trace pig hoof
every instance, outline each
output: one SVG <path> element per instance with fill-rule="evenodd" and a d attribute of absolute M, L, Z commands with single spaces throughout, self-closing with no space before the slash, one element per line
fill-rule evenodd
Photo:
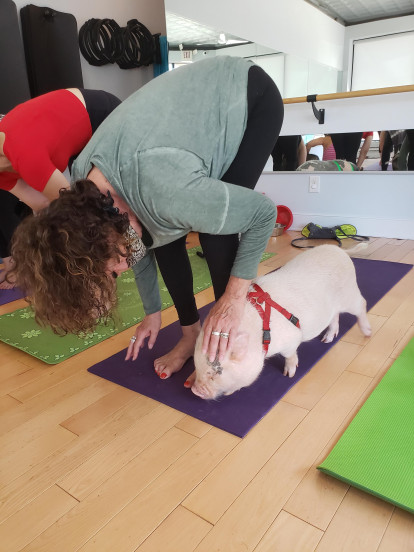
<path fill-rule="evenodd" d="M 296 367 L 292 368 L 289 368 L 291 369 L 285 368 L 283 374 L 284 376 L 288 376 L 290 378 L 294 377 L 294 376 L 296 372 Z"/>
<path fill-rule="evenodd" d="M 334 333 L 327 332 L 322 339 L 322 342 L 325 343 L 330 343 L 334 340 L 333 339 L 337 337 L 337 335 L 338 334 Z"/>

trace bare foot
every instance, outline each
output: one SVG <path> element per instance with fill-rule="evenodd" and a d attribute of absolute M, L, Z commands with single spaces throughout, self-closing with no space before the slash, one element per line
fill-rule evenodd
<path fill-rule="evenodd" d="M 4 290 L 13 289 L 15 288 L 15 283 L 10 283 L 4 280 L 0 282 L 0 290 Z M 0 279 L 1 277 L 1 272 L 0 274 Z"/>
<path fill-rule="evenodd" d="M 4 258 L 3 259 L 3 270 L 0 271 L 0 289 L 13 289 L 15 286 L 15 282 L 9 277 L 10 282 L 6 280 L 7 275 L 10 270 L 14 267 L 14 262 L 12 258 L 10 257 L 6 257 Z"/>
<path fill-rule="evenodd" d="M 174 348 L 167 354 L 155 360 L 154 367 L 157 374 L 163 379 L 170 377 L 174 373 L 179 371 L 187 360 L 193 355 L 196 341 L 201 329 L 200 321 L 192 325 L 182 327 L 183 336 Z"/>

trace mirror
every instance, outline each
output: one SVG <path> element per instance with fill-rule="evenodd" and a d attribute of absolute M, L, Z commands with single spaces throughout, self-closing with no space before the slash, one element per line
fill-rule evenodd
<path fill-rule="evenodd" d="M 413 131 L 397 130 L 395 131 L 374 131 L 361 133 L 301 135 L 280 136 L 266 166 L 265 171 L 273 172 L 278 171 L 295 171 L 302 166 L 302 170 L 306 169 L 308 165 L 302 165 L 308 161 L 330 161 L 344 158 L 354 163 L 353 169 L 363 171 L 402 171 L 413 170 L 412 165 L 413 159 L 409 160 L 411 144 L 413 143 Z M 348 150 L 344 152 L 343 143 L 344 138 L 349 144 Z M 314 163 L 310 165 L 310 170 L 318 170 L 318 165 Z M 330 170 L 335 170 L 331 165 Z"/>

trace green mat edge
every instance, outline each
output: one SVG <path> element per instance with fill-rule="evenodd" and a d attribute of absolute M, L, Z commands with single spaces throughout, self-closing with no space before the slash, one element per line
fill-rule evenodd
<path fill-rule="evenodd" d="M 402 504 L 397 501 L 383 495 L 377 492 L 338 474 L 323 466 L 324 462 L 321 465 L 317 466 L 317 469 L 326 474 L 331 476 L 356 488 L 383 500 L 409 512 L 414 514 L 414 509 Z"/>
<path fill-rule="evenodd" d="M 114 330 L 113 334 L 108 336 L 103 337 L 100 341 L 91 343 L 80 351 L 74 351 L 73 353 L 69 354 L 62 360 L 49 360 L 38 356 L 33 352 L 28 351 L 29 347 L 24 347 L 12 342 L 7 338 L 2 338 L 0 335 L 0 341 L 33 357 L 50 366 L 56 365 L 75 356 L 80 353 L 122 332 L 135 325 L 140 323 L 143 319 L 143 317 L 128 324 L 121 330 Z M 265 261 L 277 255 L 276 253 L 268 252 L 264 252 L 261 259 L 260 263 Z M 197 294 L 212 286 L 211 282 L 209 285 L 198 290 Z M 201 246 L 195 246 L 189 249 L 192 250 L 201 251 Z M 161 310 L 164 310 L 173 306 L 173 301 L 172 303 L 162 307 Z M 20 308 L 12 312 L 17 312 Z"/>
<path fill-rule="evenodd" d="M 394 361 L 359 409 L 327 456 L 321 464 L 317 466 L 318 470 L 341 481 L 370 494 L 411 513 L 414 513 L 414 509 L 390 497 L 388 497 L 347 477 L 343 476 L 324 465 L 330 462 L 330 456 L 343 437 L 350 427 L 355 421 L 359 413 L 372 396 L 387 377 L 390 371 L 396 363 L 403 359 L 409 349 L 413 347 L 414 343 L 414 336 L 406 345 L 399 355 Z"/>

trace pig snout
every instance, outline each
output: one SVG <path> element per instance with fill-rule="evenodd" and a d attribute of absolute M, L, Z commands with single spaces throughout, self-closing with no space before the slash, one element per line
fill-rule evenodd
<path fill-rule="evenodd" d="M 206 400 L 211 400 L 216 398 L 217 396 L 217 392 L 215 392 L 212 388 L 205 384 L 200 383 L 196 380 L 192 386 L 191 389 L 194 394 L 199 397 Z"/>

